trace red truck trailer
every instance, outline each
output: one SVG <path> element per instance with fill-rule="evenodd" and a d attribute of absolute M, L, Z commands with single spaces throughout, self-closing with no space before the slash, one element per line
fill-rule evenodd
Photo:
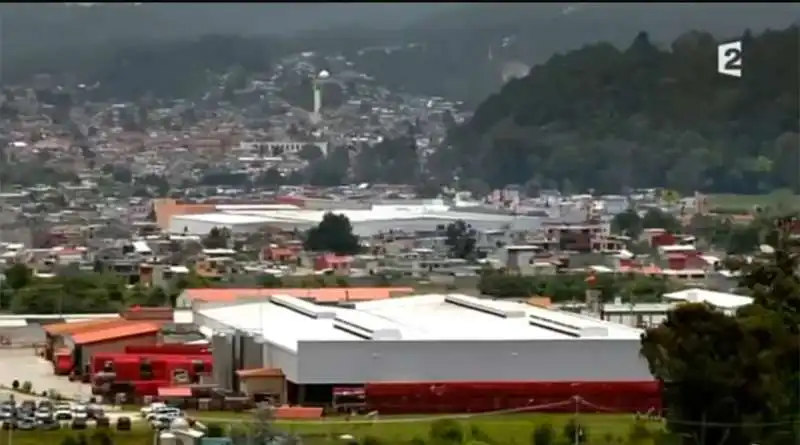
<path fill-rule="evenodd" d="M 193 356 L 202 355 L 210 355 L 211 353 L 209 346 L 204 344 L 202 345 L 161 343 L 163 344 L 149 345 L 129 345 L 125 347 L 125 353 L 129 354 L 150 355 L 189 355 Z"/>
<path fill-rule="evenodd" d="M 156 355 L 134 354 L 100 353 L 94 355 L 91 360 L 91 369 L 92 375 L 103 374 L 110 378 L 113 374 L 113 380 L 118 383 L 128 381 L 151 380 L 178 381 L 189 383 L 201 374 L 207 374 L 213 371 L 211 355 Z M 149 363 L 149 373 L 144 373 L 143 363 Z"/>

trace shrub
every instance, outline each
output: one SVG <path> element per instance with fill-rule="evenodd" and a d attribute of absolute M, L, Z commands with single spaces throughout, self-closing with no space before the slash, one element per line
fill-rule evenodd
<path fill-rule="evenodd" d="M 239 425 L 232 425 L 229 432 L 229 436 L 233 441 L 234 443 L 238 443 L 242 441 L 246 441 L 249 440 L 249 435 L 247 430 L 243 427 Z"/>
<path fill-rule="evenodd" d="M 544 424 L 537 425 L 534 430 L 531 437 L 531 441 L 532 445 L 552 445 L 555 441 L 555 430 L 550 423 L 542 423 Z"/>
<path fill-rule="evenodd" d="M 218 423 L 213 422 L 206 424 L 206 437 L 215 438 L 225 437 L 225 432 L 223 426 Z"/>
<path fill-rule="evenodd" d="M 569 442 L 583 444 L 587 442 L 588 433 L 584 425 L 580 424 L 577 419 L 572 418 L 565 425 L 562 432 L 563 435 Z"/>
<path fill-rule="evenodd" d="M 652 435 L 649 429 L 645 426 L 643 422 L 638 420 L 632 424 L 630 429 L 628 433 L 628 443 L 634 445 L 648 443 L 652 440 Z"/>
<path fill-rule="evenodd" d="M 428 433 L 432 443 L 455 444 L 461 444 L 464 440 L 464 434 L 460 424 L 454 420 L 448 419 L 441 419 L 433 422 Z"/>
<path fill-rule="evenodd" d="M 362 439 L 360 443 L 363 445 L 383 445 L 384 441 L 381 439 L 375 436 L 369 435 L 365 435 Z"/>
<path fill-rule="evenodd" d="M 94 445 L 113 445 L 113 440 L 111 436 L 107 430 L 102 429 L 98 429 L 92 434 L 91 439 L 91 443 Z"/>
<path fill-rule="evenodd" d="M 19 390 L 20 386 L 20 382 L 17 380 L 13 380 L 12 385 L 12 389 L 17 390 Z"/>
<path fill-rule="evenodd" d="M 470 425 L 470 437 L 472 441 L 479 442 L 488 443 L 492 443 L 492 439 L 486 432 L 476 425 Z"/>
<path fill-rule="evenodd" d="M 75 437 L 71 435 L 67 435 L 62 438 L 60 445 L 79 445 L 79 443 Z"/>
<path fill-rule="evenodd" d="M 31 393 L 33 389 L 32 387 L 32 383 L 29 381 L 24 381 L 21 386 L 20 390 L 25 393 Z"/>

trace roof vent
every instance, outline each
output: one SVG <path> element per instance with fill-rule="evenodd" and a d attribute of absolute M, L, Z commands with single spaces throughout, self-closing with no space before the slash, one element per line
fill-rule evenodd
<path fill-rule="evenodd" d="M 402 338 L 400 330 L 391 326 L 387 326 L 385 321 L 377 320 L 364 313 L 353 311 L 343 310 L 340 314 L 335 317 L 333 324 L 334 328 L 366 340 L 398 340 Z"/>
<path fill-rule="evenodd" d="M 579 335 L 581 338 L 602 337 L 609 337 L 609 331 L 607 327 L 599 326 L 594 326 L 592 327 L 584 327 L 579 330 Z"/>
<path fill-rule="evenodd" d="M 317 305 L 288 295 L 273 295 L 268 299 L 271 303 L 288 309 L 311 318 L 320 319 L 332 319 L 336 317 L 336 313 L 333 308 L 323 307 Z"/>
<path fill-rule="evenodd" d="M 455 294 L 445 296 L 444 302 L 461 307 L 488 314 L 504 318 L 524 318 L 526 314 L 525 308 L 511 308 L 502 306 L 509 306 L 513 303 L 502 304 L 502 305 L 495 304 L 491 301 L 463 295 Z"/>

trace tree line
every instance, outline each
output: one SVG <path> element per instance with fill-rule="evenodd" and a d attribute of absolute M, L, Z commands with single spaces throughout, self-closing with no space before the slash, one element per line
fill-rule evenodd
<path fill-rule="evenodd" d="M 4 272 L 0 308 L 19 314 L 97 313 L 118 312 L 132 306 L 172 306 L 180 293 L 187 288 L 208 287 L 209 282 L 193 273 L 180 279 L 170 288 L 158 286 L 149 287 L 142 284 L 128 285 L 123 278 L 115 274 L 90 271 L 66 270 L 54 276 L 39 277 L 26 265 L 18 263 L 7 268 Z"/>
<path fill-rule="evenodd" d="M 525 276 L 506 273 L 501 270 L 488 269 L 481 274 L 477 287 L 481 294 L 497 298 L 518 298 L 538 296 L 548 297 L 553 303 L 583 302 L 588 289 L 593 289 L 599 292 L 602 301 L 611 302 L 618 296 L 628 303 L 660 302 L 662 295 L 671 291 L 678 290 L 678 286 L 667 278 L 637 274 L 614 274 L 564 273 L 549 275 L 535 275 Z"/>

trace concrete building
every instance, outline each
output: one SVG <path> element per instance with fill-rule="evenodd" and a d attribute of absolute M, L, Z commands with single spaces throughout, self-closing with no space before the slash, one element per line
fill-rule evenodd
<path fill-rule="evenodd" d="M 195 304 L 194 321 L 213 337 L 215 380 L 224 387 L 238 388 L 236 369 L 270 368 L 282 370 L 289 387 L 295 387 L 295 402 L 324 401 L 324 393 L 329 396 L 332 385 L 363 384 L 367 382 L 422 381 L 636 381 L 652 379 L 647 365 L 639 355 L 640 330 L 576 314 L 545 309 L 521 303 L 488 300 L 456 294 L 414 296 L 336 306 L 317 305 L 289 296 L 272 296 L 266 301 L 248 301 L 226 305 Z"/>
<path fill-rule="evenodd" d="M 604 304 L 601 309 L 601 316 L 604 320 L 629 326 L 640 327 L 648 327 L 658 325 L 667 318 L 667 313 L 678 305 L 686 303 L 705 303 L 716 309 L 729 314 L 735 313 L 739 308 L 752 303 L 752 298 L 725 292 L 720 292 L 697 288 L 691 288 L 662 295 L 663 302 L 657 303 L 623 303 L 620 297 L 615 302 Z M 584 303 L 575 304 L 571 303 L 558 306 L 566 311 L 583 312 L 587 310 Z"/>
<path fill-rule="evenodd" d="M 364 237 L 368 237 L 391 230 L 400 231 L 430 231 L 441 225 L 446 225 L 461 219 L 478 231 L 517 230 L 521 231 L 538 229 L 541 224 L 541 218 L 492 213 L 477 213 L 454 211 L 446 206 L 376 206 L 366 209 L 350 209 L 312 210 L 308 209 L 286 210 L 227 210 L 223 212 L 202 214 L 173 216 L 170 225 L 170 233 L 206 234 L 215 226 L 228 228 L 233 231 L 251 231 L 266 227 L 287 231 L 303 231 L 315 226 L 320 222 L 327 211 L 345 215 L 350 220 L 355 234 Z"/>
<path fill-rule="evenodd" d="M 273 223 L 273 219 L 252 215 L 217 212 L 215 213 L 210 213 L 186 215 L 176 215 L 171 218 L 168 231 L 171 234 L 175 234 L 196 235 L 205 236 L 214 228 L 223 229 L 227 229 L 232 233 L 251 233 L 256 232 L 268 226 Z"/>

